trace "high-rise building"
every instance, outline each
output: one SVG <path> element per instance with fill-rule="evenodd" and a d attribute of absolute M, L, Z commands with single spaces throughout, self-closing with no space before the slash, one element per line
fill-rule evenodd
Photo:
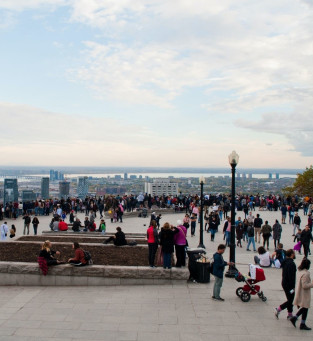
<path fill-rule="evenodd" d="M 89 184 L 88 177 L 86 176 L 82 177 L 78 177 L 77 182 L 77 196 L 80 198 L 85 198 L 87 196 L 89 188 Z"/>
<path fill-rule="evenodd" d="M 278 181 L 279 177 L 279 173 L 276 173 L 276 178 Z"/>
<path fill-rule="evenodd" d="M 4 182 L 4 205 L 9 202 L 17 202 L 18 200 L 18 186 L 17 179 L 5 179 Z"/>
<path fill-rule="evenodd" d="M 55 179 L 55 171 L 54 170 L 50 170 L 50 181 L 54 181 Z"/>
<path fill-rule="evenodd" d="M 152 196 L 161 195 L 178 195 L 178 183 L 173 183 L 168 179 L 155 179 L 154 178 L 153 183 L 145 182 L 145 192 L 152 195 Z"/>
<path fill-rule="evenodd" d="M 49 199 L 49 179 L 50 181 L 49 177 L 43 177 L 41 180 L 41 198 L 44 199 Z"/>
<path fill-rule="evenodd" d="M 59 195 L 61 198 L 65 198 L 69 196 L 70 186 L 70 182 L 64 181 L 60 181 L 59 184 Z"/>
<path fill-rule="evenodd" d="M 272 179 L 272 173 L 269 173 L 269 179 Z"/>
<path fill-rule="evenodd" d="M 128 174 L 126 173 L 124 173 L 124 180 L 127 180 L 128 178 Z"/>
<path fill-rule="evenodd" d="M 28 202 L 36 200 L 36 192 L 35 194 L 33 190 L 23 190 L 22 193 L 22 202 Z"/>

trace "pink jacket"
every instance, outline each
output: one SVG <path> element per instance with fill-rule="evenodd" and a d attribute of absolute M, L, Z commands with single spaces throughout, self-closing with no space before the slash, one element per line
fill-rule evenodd
<path fill-rule="evenodd" d="M 177 226 L 179 232 L 174 235 L 174 244 L 177 245 L 186 245 L 186 236 L 187 232 L 186 228 L 182 225 Z"/>

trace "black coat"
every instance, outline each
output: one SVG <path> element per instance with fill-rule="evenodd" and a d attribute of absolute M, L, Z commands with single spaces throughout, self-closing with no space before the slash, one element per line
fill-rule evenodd
<path fill-rule="evenodd" d="M 176 228 L 174 230 L 162 228 L 159 234 L 160 245 L 162 246 L 162 251 L 165 253 L 173 253 L 174 251 L 174 235 L 180 231 Z"/>
<path fill-rule="evenodd" d="M 281 265 L 282 269 L 282 286 L 285 290 L 289 292 L 291 290 L 295 288 L 296 280 L 296 270 L 297 272 L 296 266 L 292 258 L 287 257 L 282 263 Z"/>

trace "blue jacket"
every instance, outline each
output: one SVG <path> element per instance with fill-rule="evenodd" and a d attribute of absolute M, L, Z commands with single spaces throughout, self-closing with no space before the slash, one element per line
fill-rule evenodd
<path fill-rule="evenodd" d="M 213 255 L 214 262 L 213 265 L 213 275 L 219 278 L 223 278 L 223 275 L 225 267 L 227 264 L 227 262 L 225 262 L 222 256 L 222 255 L 217 252 Z"/>

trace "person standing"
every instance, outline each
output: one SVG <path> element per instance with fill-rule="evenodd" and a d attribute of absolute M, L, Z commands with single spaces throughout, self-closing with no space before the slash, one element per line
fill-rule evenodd
<path fill-rule="evenodd" d="M 155 221 L 152 221 L 150 226 L 147 230 L 147 240 L 149 249 L 149 253 L 148 257 L 149 261 L 149 266 L 153 268 L 155 267 L 154 262 L 155 264 L 155 257 L 158 247 L 158 237 L 157 226 Z"/>
<path fill-rule="evenodd" d="M 5 241 L 7 236 L 8 230 L 9 230 L 7 224 L 6 220 L 1 226 L 0 228 L 1 240 L 1 241 Z"/>
<path fill-rule="evenodd" d="M 273 226 L 273 237 L 275 250 L 277 248 L 277 244 L 279 244 L 280 243 L 282 228 L 277 219 L 276 218 L 275 224 Z"/>
<path fill-rule="evenodd" d="M 27 212 L 26 215 L 23 217 L 24 221 L 24 225 L 23 234 L 24 236 L 27 229 L 27 235 L 29 235 L 29 226 L 31 222 L 31 218 L 29 216 Z"/>
<path fill-rule="evenodd" d="M 301 220 L 300 215 L 299 217 L 298 212 L 296 212 L 294 218 L 293 225 L 294 223 L 293 234 L 292 236 L 295 236 L 297 230 L 300 228 Z"/>
<path fill-rule="evenodd" d="M 177 222 L 178 225 L 177 228 L 179 232 L 175 234 L 174 239 L 176 258 L 176 267 L 181 267 L 186 265 L 186 258 L 185 249 L 187 242 L 186 236 L 187 232 L 186 228 L 182 225 L 182 223 L 179 219 Z"/>
<path fill-rule="evenodd" d="M 311 295 L 311 288 L 313 288 L 313 283 L 311 280 L 309 271 L 311 262 L 305 257 L 298 268 L 299 271 L 297 281 L 295 298 L 293 303 L 300 308 L 296 314 L 296 315 L 289 319 L 295 328 L 298 317 L 302 316 L 300 327 L 301 330 L 312 330 L 306 324 L 306 320 L 309 307 L 310 309 Z"/>
<path fill-rule="evenodd" d="M 254 236 L 254 232 L 255 230 L 253 226 L 251 225 L 250 224 L 247 228 L 247 232 L 248 240 L 247 249 L 245 250 L 250 251 L 250 249 L 249 249 L 251 242 L 253 246 L 253 249 L 256 253 L 256 248 Z"/>
<path fill-rule="evenodd" d="M 254 226 L 255 242 L 258 242 L 260 245 L 260 235 L 261 227 L 263 223 L 263 221 L 259 214 L 257 214 L 257 216 L 254 220 Z"/>
<path fill-rule="evenodd" d="M 235 265 L 232 263 L 224 261 L 223 256 L 222 256 L 225 251 L 226 247 L 223 243 L 218 246 L 217 252 L 213 255 L 213 276 L 215 277 L 215 281 L 213 290 L 213 294 L 212 299 L 219 301 L 224 301 L 224 299 L 220 297 L 220 293 L 223 282 L 223 277 L 226 264 L 227 265 Z"/>
<path fill-rule="evenodd" d="M 34 235 L 37 235 L 37 231 L 39 223 L 39 221 L 37 217 L 38 216 L 35 216 L 32 221 L 34 233 Z"/>
<path fill-rule="evenodd" d="M 196 228 L 197 217 L 195 213 L 192 213 L 190 220 L 191 228 L 191 235 L 192 237 L 195 236 L 195 232 Z"/>
<path fill-rule="evenodd" d="M 296 270 L 297 272 L 296 266 L 294 262 L 295 254 L 294 250 L 290 249 L 286 251 L 286 258 L 282 261 L 281 265 L 282 271 L 282 287 L 288 300 L 276 308 L 274 308 L 274 312 L 277 319 L 279 319 L 279 315 L 281 311 L 287 308 L 288 314 L 287 318 L 289 319 L 292 318 L 293 306 L 293 302 L 295 294 L 296 274 Z"/>
<path fill-rule="evenodd" d="M 166 268 L 171 269 L 172 265 L 172 254 L 174 251 L 174 235 L 180 231 L 175 227 L 171 226 L 168 222 L 166 222 L 161 229 L 160 233 L 159 234 L 160 244 L 162 248 L 163 258 L 163 268 L 166 269 Z"/>
<path fill-rule="evenodd" d="M 260 231 L 260 235 L 261 233 L 263 237 L 263 246 L 265 249 L 265 244 L 267 244 L 267 250 L 269 250 L 269 239 L 271 235 L 272 229 L 272 228 L 268 223 L 268 221 L 265 221 L 265 225 L 263 225 Z"/>

